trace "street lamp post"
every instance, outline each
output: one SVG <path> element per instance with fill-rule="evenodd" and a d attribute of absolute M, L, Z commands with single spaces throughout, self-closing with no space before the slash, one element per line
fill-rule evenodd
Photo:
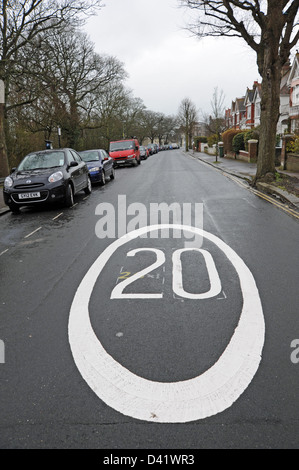
<path fill-rule="evenodd" d="M 58 138 L 59 148 L 61 148 L 61 129 L 59 126 L 57 129 L 58 134 Z"/>
<path fill-rule="evenodd" d="M 0 176 L 7 176 L 9 173 L 9 169 L 7 157 L 7 154 L 5 138 L 4 122 L 5 112 L 5 86 L 3 80 L 0 79 Z"/>

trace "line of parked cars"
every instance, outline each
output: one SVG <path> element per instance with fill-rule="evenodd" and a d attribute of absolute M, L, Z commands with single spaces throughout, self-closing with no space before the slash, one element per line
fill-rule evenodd
<path fill-rule="evenodd" d="M 16 168 L 12 169 L 11 174 L 5 179 L 3 189 L 4 201 L 13 213 L 17 213 L 22 206 L 29 206 L 46 203 L 61 203 L 70 208 L 74 203 L 74 197 L 78 192 L 83 191 L 87 194 L 91 193 L 93 184 L 105 185 L 108 176 L 112 181 L 115 177 L 115 168 L 125 165 L 136 166 L 140 165 L 141 160 L 145 160 L 151 155 L 163 149 L 154 144 L 146 147 L 140 146 L 137 139 L 118 140 L 110 143 L 109 153 L 102 149 L 96 149 L 79 152 L 69 148 L 49 149 L 33 152 L 27 155 Z"/>

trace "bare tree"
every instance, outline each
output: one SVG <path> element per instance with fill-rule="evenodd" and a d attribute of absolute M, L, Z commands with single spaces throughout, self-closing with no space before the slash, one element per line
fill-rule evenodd
<path fill-rule="evenodd" d="M 124 137 L 126 133 L 126 123 L 123 117 L 126 109 L 129 105 L 131 99 L 131 95 L 130 91 L 126 90 L 122 81 L 123 80 L 116 79 L 111 81 L 97 93 L 91 107 L 92 111 L 90 115 L 90 128 L 97 128 L 99 136 L 105 142 L 104 147 L 109 151 L 109 144 L 111 139 Z"/>
<path fill-rule="evenodd" d="M 204 114 L 203 117 L 206 127 L 207 131 L 209 135 L 216 135 L 216 160 L 217 162 L 218 150 L 218 143 L 221 137 L 221 133 L 225 130 L 225 109 L 224 104 L 225 96 L 223 90 L 218 91 L 218 87 L 215 86 L 212 99 L 210 102 L 211 106 L 211 114 Z"/>
<path fill-rule="evenodd" d="M 9 92 L 10 78 L 14 72 L 16 65 L 21 66 L 18 62 L 19 52 L 30 42 L 38 38 L 41 33 L 52 30 L 70 22 L 74 25 L 82 24 L 87 16 L 92 14 L 102 6 L 102 0 L 63 0 L 59 1 L 53 0 L 2 0 L 0 10 L 0 81 L 4 84 L 5 92 L 5 101 L 0 108 L 1 113 L 0 118 L 0 174 L 7 174 L 8 168 L 5 133 L 5 105 Z"/>
<path fill-rule="evenodd" d="M 299 0 L 256 0 L 252 1 L 228 0 L 221 1 L 215 0 L 180 0 L 181 4 L 197 12 L 195 24 L 190 24 L 188 28 L 199 37 L 211 36 L 216 37 L 238 37 L 243 39 L 256 54 L 258 69 L 262 78 L 261 125 L 257 171 L 255 181 L 262 178 L 268 173 L 275 174 L 275 152 L 276 128 L 279 116 L 280 92 L 280 85 L 282 68 L 289 58 L 291 50 L 296 44 L 299 38 L 298 23 L 298 14 Z"/>
<path fill-rule="evenodd" d="M 123 136 L 126 137 L 136 136 L 140 139 L 142 136 L 142 128 L 141 124 L 145 110 L 145 106 L 141 98 L 132 97 L 129 93 L 127 103 L 123 110 L 121 114 L 121 118 L 123 123 Z"/>
<path fill-rule="evenodd" d="M 164 115 L 163 114 L 159 122 L 157 130 L 157 137 L 159 138 L 159 142 L 161 145 L 163 139 L 165 143 L 169 143 L 169 138 L 177 137 L 176 132 L 178 125 L 176 116 L 168 115 L 170 116 Z"/>
<path fill-rule="evenodd" d="M 211 115 L 212 119 L 216 120 L 217 121 L 224 118 L 225 107 L 224 106 L 225 96 L 223 90 L 218 91 L 218 87 L 217 86 L 214 90 L 212 99 L 210 103 L 211 103 L 212 114 Z"/>
<path fill-rule="evenodd" d="M 156 112 L 146 109 L 144 109 L 142 114 L 141 121 L 141 131 L 144 139 L 146 137 L 150 139 L 153 144 L 155 138 L 158 137 L 159 133 L 159 128 L 160 124 L 163 120 L 164 116 L 162 113 Z"/>
<path fill-rule="evenodd" d="M 190 146 L 191 146 L 192 140 L 193 129 L 195 124 L 198 119 L 198 115 L 196 107 L 189 98 L 186 98 L 181 101 L 179 108 L 178 115 L 178 120 L 185 134 L 185 147 L 187 152 Z"/>
<path fill-rule="evenodd" d="M 61 128 L 63 141 L 68 147 L 79 148 L 85 128 L 86 130 L 94 127 L 90 119 L 97 101 L 110 82 L 114 81 L 114 86 L 126 76 L 122 64 L 116 58 L 105 55 L 99 55 L 94 50 L 94 46 L 85 33 L 80 32 L 77 28 L 64 28 L 63 31 L 52 31 L 45 33 L 40 47 L 35 47 L 35 44 L 28 44 L 22 51 L 23 74 L 19 77 L 20 83 L 14 79 L 14 88 L 22 89 L 21 85 L 26 80 L 30 86 L 23 88 L 21 96 L 28 97 L 27 105 L 23 102 L 19 116 L 24 116 L 24 124 L 27 116 L 27 128 L 34 132 L 39 132 L 47 129 L 46 139 L 50 139 L 52 131 Z M 12 109 L 18 106 L 19 100 L 15 100 L 7 106 L 10 118 Z"/>

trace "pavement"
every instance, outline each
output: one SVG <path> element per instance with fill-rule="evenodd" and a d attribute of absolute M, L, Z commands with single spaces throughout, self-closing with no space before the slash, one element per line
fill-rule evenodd
<path fill-rule="evenodd" d="M 217 157 L 217 163 L 215 155 L 210 155 L 200 152 L 194 152 L 190 151 L 189 154 L 196 158 L 221 170 L 251 183 L 256 174 L 256 163 L 248 163 L 241 160 L 233 159 L 225 157 Z M 283 202 L 288 204 L 299 210 L 299 198 L 293 194 L 274 185 L 263 183 L 257 183 L 257 189 L 262 192 L 279 199 Z M 277 170 L 279 173 L 291 176 L 298 179 L 298 189 L 299 187 L 299 172 L 292 172 L 284 170 Z"/>
<path fill-rule="evenodd" d="M 189 154 L 195 158 L 213 166 L 236 177 L 241 178 L 247 181 L 252 181 L 252 180 L 256 173 L 256 164 L 252 163 L 248 163 L 240 160 L 223 157 L 217 157 L 217 163 L 215 156 L 200 152 L 189 151 Z M 288 192 L 269 184 L 262 183 L 258 183 L 257 189 L 261 191 L 276 197 L 296 208 L 299 209 L 299 198 Z M 10 210 L 4 203 L 3 196 L 3 179 L 0 179 L 0 216 Z M 280 174 L 285 174 L 298 178 L 298 188 L 299 186 L 299 172 L 293 172 L 278 170 Z"/>

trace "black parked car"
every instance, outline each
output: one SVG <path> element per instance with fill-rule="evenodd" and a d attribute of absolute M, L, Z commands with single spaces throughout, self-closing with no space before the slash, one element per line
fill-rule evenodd
<path fill-rule="evenodd" d="M 91 182 L 89 172 L 86 164 L 81 158 L 79 154 L 73 149 L 65 148 L 66 149 L 36 151 L 31 153 L 24 158 L 17 168 L 13 169 L 11 174 L 5 179 L 3 188 L 4 200 L 12 212 L 18 212 L 21 206 L 29 206 L 46 203 L 62 202 L 66 207 L 71 207 L 74 202 L 74 195 L 83 189 L 87 195 L 91 193 Z"/>

